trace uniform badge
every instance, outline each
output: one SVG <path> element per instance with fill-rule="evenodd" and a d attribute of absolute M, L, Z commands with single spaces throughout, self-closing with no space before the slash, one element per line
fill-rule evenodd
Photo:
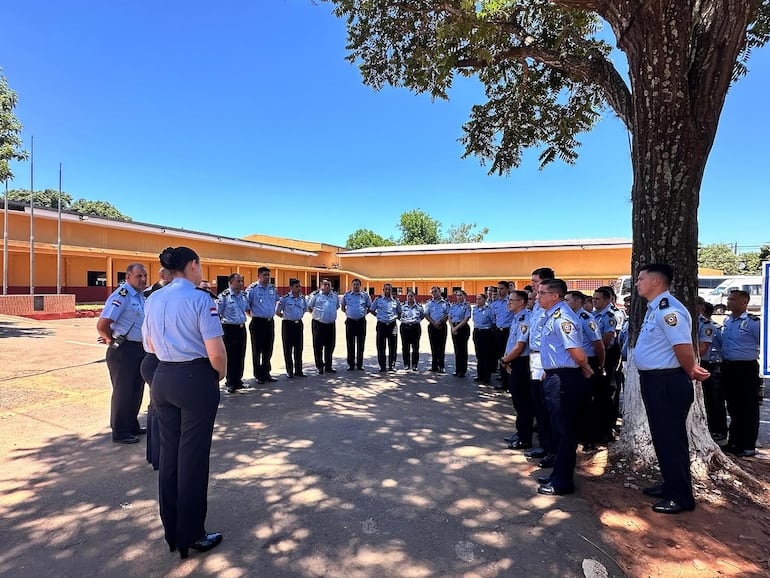
<path fill-rule="evenodd" d="M 520 327 L 521 334 L 524 335 L 526 334 L 528 330 L 528 326 L 524 324 L 523 323 Z"/>
<path fill-rule="evenodd" d="M 118 294 L 123 297 L 127 296 L 128 294 L 128 292 L 126 288 L 124 286 L 119 292 Z"/>
<path fill-rule="evenodd" d="M 617 320 L 613 318 L 615 317 L 610 317 L 609 319 L 608 317 L 608 322 L 609 326 L 613 328 L 616 327 L 617 323 Z"/>
<path fill-rule="evenodd" d="M 561 323 L 561 328 L 562 332 L 566 335 L 568 335 L 572 332 L 573 328 L 573 326 L 571 322 L 570 321 L 566 321 Z"/>
<path fill-rule="evenodd" d="M 597 326 L 595 322 L 594 321 L 590 321 L 589 324 L 588 323 L 590 329 L 595 332 L 596 330 L 597 332 Z"/>
<path fill-rule="evenodd" d="M 557 319 L 561 317 L 561 309 L 559 308 L 554 312 L 553 316 L 556 320 Z"/>
<path fill-rule="evenodd" d="M 709 328 L 706 328 L 705 331 L 705 335 L 707 336 L 711 336 L 713 333 L 713 329 Z"/>
<path fill-rule="evenodd" d="M 669 302 L 667 298 L 662 298 L 659 304 L 659 309 L 665 309 L 669 307 Z"/>
<path fill-rule="evenodd" d="M 672 326 L 672 327 L 677 325 L 678 321 L 678 319 L 676 313 L 672 313 L 664 316 L 664 321 L 665 321 L 667 325 Z"/>

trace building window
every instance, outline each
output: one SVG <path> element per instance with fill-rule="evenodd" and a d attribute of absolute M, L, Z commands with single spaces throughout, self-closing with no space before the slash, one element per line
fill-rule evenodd
<path fill-rule="evenodd" d="M 125 282 L 126 276 L 126 272 L 119 272 L 118 271 L 117 276 L 118 285 Z"/>
<path fill-rule="evenodd" d="M 106 287 L 107 284 L 106 273 L 105 271 L 87 271 L 87 286 L 92 287 Z"/>

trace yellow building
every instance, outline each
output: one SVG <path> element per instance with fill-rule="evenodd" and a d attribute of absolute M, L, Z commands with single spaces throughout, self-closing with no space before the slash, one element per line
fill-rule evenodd
<path fill-rule="evenodd" d="M 201 257 L 205 277 L 219 292 L 227 286 L 227 277 L 234 272 L 242 273 L 247 284 L 256 280 L 258 266 L 270 266 L 274 284 L 282 291 L 288 290 L 288 278 L 297 277 L 309 291 L 315 289 L 322 278 L 329 278 L 336 290 L 347 290 L 353 278 L 359 278 L 370 293 L 379 294 L 384 283 L 391 283 L 401 295 L 412 287 L 420 296 L 427 297 L 431 286 L 436 285 L 449 292 L 456 288 L 463 288 L 471 297 L 501 280 L 514 281 L 519 288 L 527 284 L 532 270 L 542 266 L 550 267 L 573 288 L 587 290 L 612 282 L 630 271 L 631 242 L 623 239 L 608 239 L 383 247 L 349 251 L 334 245 L 255 234 L 241 239 L 145 223 L 129 222 L 63 212 L 61 218 L 61 250 L 60 277 L 61 293 L 75 294 L 77 302 L 102 302 L 122 280 L 129 263 L 142 263 L 150 272 L 150 283 L 157 281 L 158 255 L 164 247 L 183 245 L 192 247 Z M 3 245 L 7 241 L 8 260 L 6 285 L 8 294 L 30 294 L 30 207 L 10 201 L 7 213 L 8 228 L 3 230 Z M 34 294 L 57 293 L 58 212 L 50 209 L 34 208 Z"/>

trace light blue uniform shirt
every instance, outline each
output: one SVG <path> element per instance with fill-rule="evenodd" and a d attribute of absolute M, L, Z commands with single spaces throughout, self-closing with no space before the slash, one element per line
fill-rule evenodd
<path fill-rule="evenodd" d="M 623 323 L 620 331 L 618 334 L 618 341 L 621 348 L 621 358 L 623 361 L 627 361 L 628 357 L 629 324 L 628 318 L 626 318 Z"/>
<path fill-rule="evenodd" d="M 474 328 L 479 329 L 491 329 L 493 326 L 493 318 L 494 314 L 490 306 L 486 302 L 483 306 L 477 306 L 473 308 L 472 316 Z"/>
<path fill-rule="evenodd" d="M 437 301 L 433 299 L 429 300 L 424 306 L 425 316 L 430 318 L 431 321 L 437 322 L 441 321 L 444 316 L 448 314 L 449 307 L 447 301 L 442 298 Z"/>
<path fill-rule="evenodd" d="M 650 302 L 641 328 L 634 353 L 634 359 L 638 370 L 673 369 L 681 366 L 675 355 L 673 346 L 683 344 L 692 344 L 691 330 L 692 326 L 690 314 L 682 304 L 666 290 Z"/>
<path fill-rule="evenodd" d="M 759 353 L 760 325 L 759 317 L 744 312 L 737 319 L 730 315 L 725 317 L 722 332 L 721 352 L 723 360 L 734 361 L 758 361 Z"/>
<path fill-rule="evenodd" d="M 216 305 L 206 292 L 196 290 L 195 286 L 188 279 L 176 278 L 161 291 L 155 293 L 147 303 L 146 313 L 143 328 L 153 345 L 157 356 L 163 362 L 181 362 L 208 357 L 204 341 L 224 335 Z"/>
<path fill-rule="evenodd" d="M 422 306 L 416 302 L 413 306 L 409 306 L 407 303 L 402 305 L 400 317 L 402 325 L 414 325 L 420 323 L 424 316 L 424 312 Z"/>
<path fill-rule="evenodd" d="M 327 295 L 320 291 L 313 294 L 308 301 L 308 310 L 312 309 L 311 313 L 312 319 L 326 324 L 330 324 L 336 322 L 337 310 L 340 308 L 338 295 L 332 291 Z"/>
<path fill-rule="evenodd" d="M 616 332 L 618 329 L 618 320 L 612 309 L 612 304 L 610 304 L 602 310 L 594 312 L 594 318 L 598 326 L 600 332 L 603 337 L 605 333 L 613 332 L 613 337 L 610 345 L 614 345 L 616 341 Z"/>
<path fill-rule="evenodd" d="M 545 318 L 545 310 L 536 302 L 529 316 L 529 321 L 530 335 L 529 340 L 530 352 L 539 352 L 541 348 L 542 331 Z"/>
<path fill-rule="evenodd" d="M 364 318 L 369 311 L 372 304 L 371 296 L 367 292 L 361 291 L 357 292 L 349 291 L 343 295 L 341 307 L 346 314 L 347 318 L 357 320 Z"/>
<path fill-rule="evenodd" d="M 594 317 L 583 309 L 581 309 L 577 314 L 579 321 L 582 339 L 582 346 L 587 356 L 592 357 L 596 356 L 594 344 L 595 341 L 602 341 L 602 336 Z"/>
<path fill-rule="evenodd" d="M 264 287 L 257 283 L 250 286 L 247 291 L 248 303 L 251 316 L 267 319 L 271 319 L 274 317 L 276 305 L 279 299 L 278 293 L 275 287 L 271 283 Z"/>
<path fill-rule="evenodd" d="M 714 363 L 720 363 L 722 360 L 721 350 L 722 344 L 722 327 L 715 323 L 716 329 L 713 340 L 711 346 L 707 354 L 707 361 Z"/>
<path fill-rule="evenodd" d="M 399 300 L 393 297 L 387 299 L 382 296 L 378 296 L 373 302 L 370 309 L 375 315 L 377 320 L 384 323 L 392 323 L 402 314 L 402 308 Z"/>
<path fill-rule="evenodd" d="M 716 332 L 716 326 L 713 321 L 699 314 L 698 319 L 698 343 L 712 343 Z"/>
<path fill-rule="evenodd" d="M 289 293 L 281 297 L 277 306 L 277 312 L 282 312 L 284 320 L 293 321 L 301 320 L 303 316 L 308 310 L 308 305 L 307 300 L 303 294 L 300 294 L 296 297 Z"/>
<path fill-rule="evenodd" d="M 529 341 L 529 324 L 530 314 L 529 310 L 525 308 L 524 310 L 514 314 L 506 347 L 506 355 L 520 342 L 525 344 L 520 356 L 530 356 Z"/>
<path fill-rule="evenodd" d="M 462 322 L 465 319 L 470 319 L 471 315 L 471 306 L 467 302 L 461 303 L 452 303 L 449 308 L 449 317 L 450 321 L 454 324 Z"/>
<path fill-rule="evenodd" d="M 542 332 L 541 351 L 542 366 L 544 370 L 563 368 L 575 368 L 579 367 L 567 350 L 574 348 L 582 348 L 582 338 L 578 318 L 564 301 L 560 301 L 546 311 Z"/>
<path fill-rule="evenodd" d="M 217 311 L 223 323 L 239 325 L 246 323 L 246 311 L 248 308 L 248 300 L 244 291 L 240 291 L 236 294 L 231 289 L 227 289 L 219 295 L 217 302 Z"/>
<path fill-rule="evenodd" d="M 125 335 L 129 341 L 142 342 L 142 325 L 144 318 L 145 296 L 125 282 L 111 294 L 106 301 L 100 317 L 113 320 L 110 326 L 113 336 Z"/>
<path fill-rule="evenodd" d="M 511 296 L 506 296 L 505 299 L 496 299 L 491 305 L 494 315 L 494 322 L 496 327 L 501 328 L 510 328 L 513 320 L 513 313 L 508 310 L 508 302 Z"/>

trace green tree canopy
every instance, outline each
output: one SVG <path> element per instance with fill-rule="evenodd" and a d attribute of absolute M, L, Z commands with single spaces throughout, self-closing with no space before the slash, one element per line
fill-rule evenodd
<path fill-rule="evenodd" d="M 22 125 L 14 115 L 14 110 L 17 103 L 17 94 L 10 89 L 4 76 L 0 75 L 0 183 L 14 177 L 10 167 L 10 161 L 24 161 L 27 157 L 27 152 L 22 149 L 21 131 Z"/>
<path fill-rule="evenodd" d="M 731 246 L 727 244 L 712 244 L 710 245 L 700 245 L 698 248 L 698 263 L 699 267 L 711 268 L 720 270 L 729 275 L 738 273 L 738 257 L 733 251 Z"/>
<path fill-rule="evenodd" d="M 372 247 L 390 246 L 395 244 L 391 239 L 387 239 L 369 229 L 360 228 L 349 235 L 345 245 L 347 249 L 356 249 Z"/>
<path fill-rule="evenodd" d="M 94 201 L 83 199 L 77 199 L 71 206 L 69 210 L 83 214 L 103 217 L 120 220 L 131 221 L 131 217 L 125 215 L 110 203 L 103 201 Z"/>
<path fill-rule="evenodd" d="M 475 243 L 482 242 L 490 230 L 486 227 L 474 232 L 473 231 L 477 226 L 475 222 L 470 224 L 466 223 L 450 227 L 444 240 L 447 243 Z"/>
<path fill-rule="evenodd" d="M 131 221 L 130 217 L 121 212 L 109 202 L 101 201 L 93 201 L 81 198 L 74 201 L 70 194 L 62 191 L 61 198 L 61 208 L 68 211 L 107 218 Z M 54 209 L 58 209 L 59 191 L 51 189 L 34 191 L 34 205 L 40 207 Z M 24 203 L 29 203 L 30 191 L 23 189 L 13 189 L 8 192 L 9 200 Z"/>
<path fill-rule="evenodd" d="M 400 243 L 404 245 L 437 244 L 441 242 L 441 236 L 440 231 L 441 223 L 420 209 L 415 209 L 401 214 L 398 225 L 401 234 Z"/>

